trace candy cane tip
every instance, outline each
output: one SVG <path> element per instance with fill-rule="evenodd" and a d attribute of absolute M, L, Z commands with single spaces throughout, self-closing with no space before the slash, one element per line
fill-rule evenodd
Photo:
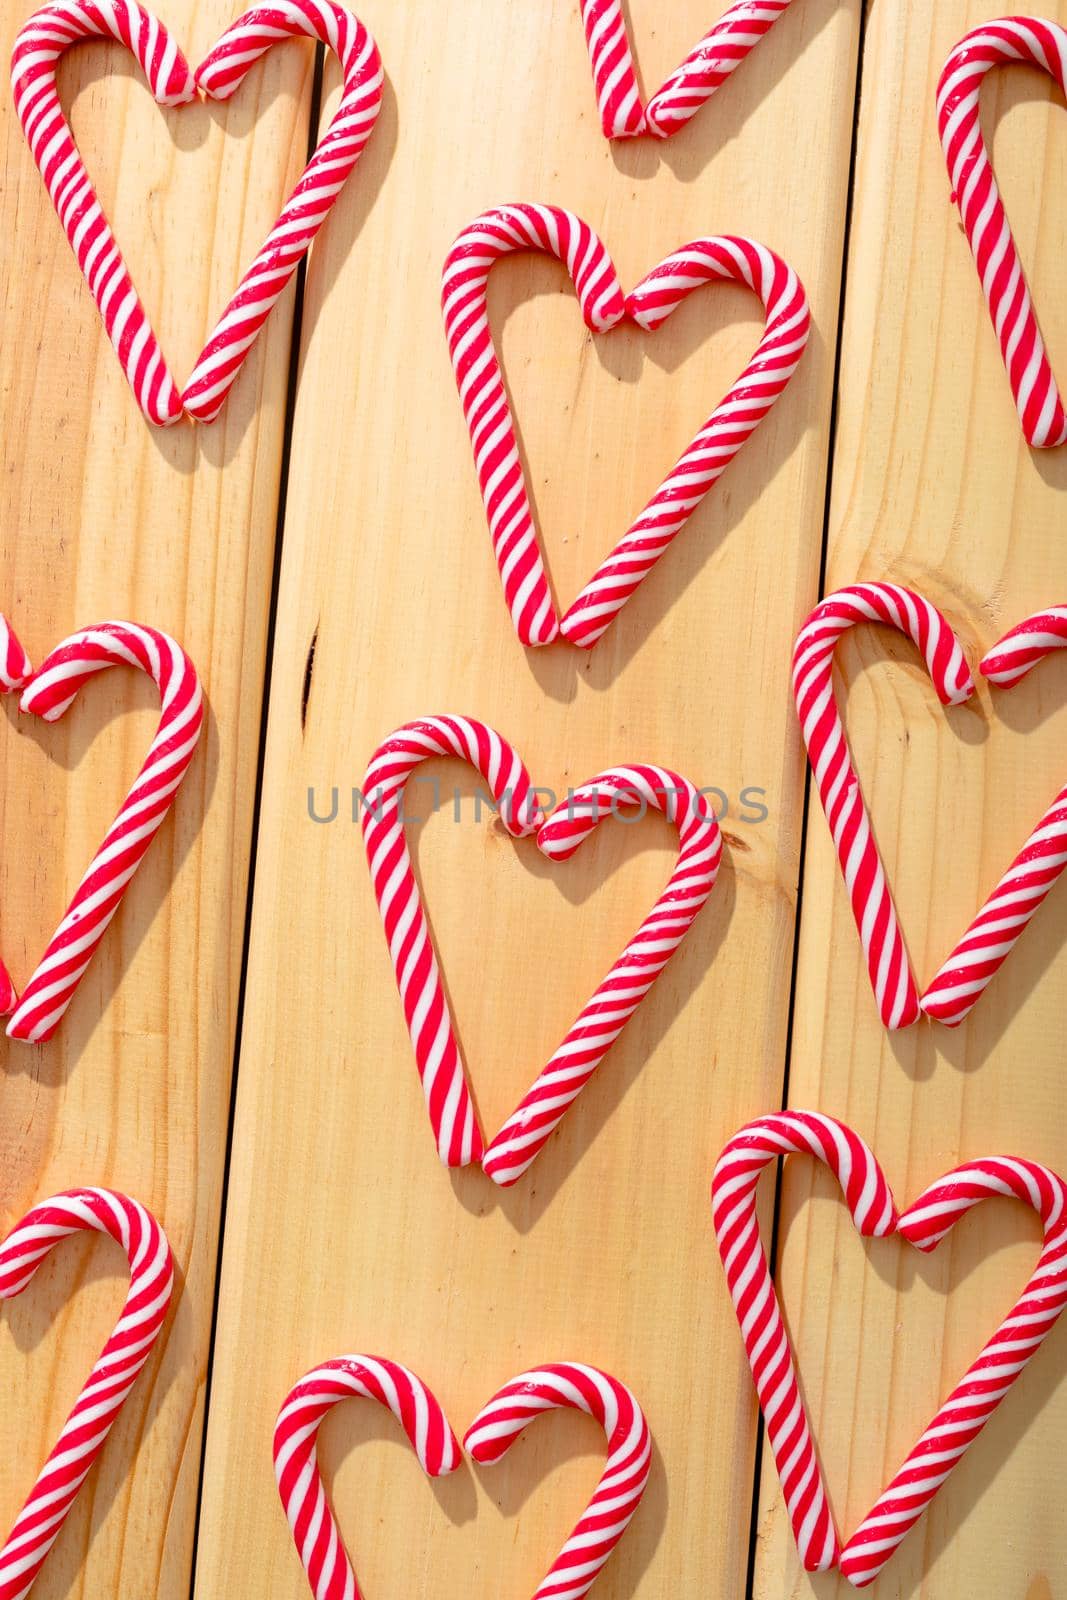
<path fill-rule="evenodd" d="M 643 120 L 642 132 L 660 141 L 664 141 L 669 138 L 673 130 L 671 126 L 660 121 L 656 108 L 651 103 L 646 109 Z"/>
<path fill-rule="evenodd" d="M 23 689 L 33 675 L 33 668 L 28 656 L 6 617 L 0 613 L 0 693 L 14 692 Z"/>
<path fill-rule="evenodd" d="M 156 426 L 167 428 L 174 426 L 182 420 L 185 413 L 180 394 L 168 385 L 169 392 L 161 401 L 147 403 L 143 409 L 147 420 Z"/>
<path fill-rule="evenodd" d="M 228 389 L 222 396 L 209 402 L 199 401 L 196 392 L 197 384 L 195 389 L 192 385 L 182 392 L 181 399 L 182 412 L 195 422 L 206 424 L 214 422 L 220 414 L 228 394 Z"/>
<path fill-rule="evenodd" d="M 0 1017 L 7 1016 L 15 1010 L 18 1004 L 18 995 L 5 964 L 0 960 Z"/>

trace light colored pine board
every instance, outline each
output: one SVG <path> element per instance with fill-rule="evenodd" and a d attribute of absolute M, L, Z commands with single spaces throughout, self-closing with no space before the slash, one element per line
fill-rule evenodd
<path fill-rule="evenodd" d="M 951 199 L 933 114 L 936 82 L 949 50 L 990 8 L 956 0 L 942 5 L 871 6 L 866 41 L 826 587 L 886 577 L 921 589 L 950 616 L 974 662 L 1010 625 L 1067 593 L 1064 505 L 1067 455 L 1029 452 L 1022 439 L 973 263 Z M 1062 1017 L 1067 899 L 1057 890 L 968 1021 L 955 1033 L 926 1024 L 892 1037 L 881 1031 L 823 815 L 813 799 L 805 872 L 790 1103 L 840 1115 L 873 1143 L 902 1204 L 961 1159 L 1012 1152 L 1067 1169 L 1062 1103 Z M 847 1532 L 862 1515 L 1015 1296 L 1036 1256 L 1037 1222 L 1016 1206 L 985 1207 L 922 1265 L 895 1243 L 861 1246 L 826 1180 L 793 1161 L 785 1188 L 783 1294 L 832 1492 Z M 1053 659 L 1009 695 L 980 688 L 976 705 L 943 715 L 912 647 L 883 629 L 861 632 L 840 653 L 849 733 L 919 980 L 928 981 L 1063 780 L 1063 671 Z M 1059 1328 L 876 1586 L 881 1600 L 973 1594 L 1047 1600 L 1067 1583 L 1067 1544 L 1052 1460 L 1067 1421 L 1066 1332 Z M 1067 121 L 1047 79 L 1019 68 L 989 80 L 982 108 L 1003 189 L 1054 359 L 1066 356 Z M 765 1463 L 755 1593 L 761 1599 L 849 1594 L 846 1583 L 801 1575 L 776 1479 Z M 1044 13 L 1067 22 L 1062 3 Z"/>
<path fill-rule="evenodd" d="M 723 93 L 669 149 L 611 149 L 600 136 L 574 0 L 538 7 L 470 0 L 461 7 L 369 11 L 390 77 L 382 122 L 310 275 L 285 543 L 196 1592 L 297 1600 L 307 1589 L 274 1492 L 270 1444 L 276 1411 L 289 1386 L 320 1359 L 361 1350 L 400 1358 L 426 1377 L 461 1431 L 498 1384 L 538 1360 L 586 1358 L 629 1380 L 647 1407 L 658 1451 L 646 1505 L 597 1591 L 603 1597 L 739 1593 L 748 1551 L 755 1411 L 734 1328 L 723 1310 L 707 1200 L 712 1155 L 735 1125 L 780 1099 L 795 906 L 802 768 L 785 667 L 790 639 L 817 589 L 859 9 L 827 0 L 797 5 Z M 655 759 L 731 794 L 729 864 L 692 938 L 525 1181 L 504 1198 L 476 1171 L 450 1177 L 437 1161 L 349 798 L 376 744 L 402 721 L 438 709 L 479 715 L 518 743 L 537 780 L 561 792 L 614 760 Z M 512 199 L 562 202 L 602 231 L 628 284 L 674 246 L 706 231 L 750 231 L 792 259 L 812 297 L 817 329 L 798 382 L 592 657 L 521 651 L 501 599 L 438 310 L 440 264 L 454 235 L 486 205 Z M 571 596 L 754 347 L 760 318 L 743 293 L 719 289 L 691 302 L 654 342 L 629 332 L 589 341 L 560 271 L 540 261 L 498 268 L 491 298 L 559 593 Z M 446 808 L 418 829 L 418 862 L 486 1125 L 497 1127 L 665 879 L 671 852 L 666 826 L 608 830 L 567 869 L 550 870 L 472 815 L 468 781 L 458 826 L 447 809 L 459 769 L 439 768 Z M 388 1420 L 351 1405 L 325 1431 L 330 1482 L 367 1594 L 530 1594 L 594 1482 L 604 1445 L 580 1420 L 541 1424 L 508 1464 L 428 1490 Z M 646 0 L 631 7 L 649 80 L 670 66 L 710 20 L 696 0 L 663 10 Z M 768 821 L 740 820 L 742 787 L 765 788 Z M 336 785 L 341 815 L 329 826 L 308 820 L 307 789 L 328 809 Z"/>
<path fill-rule="evenodd" d="M 128 1191 L 154 1209 L 179 1260 L 179 1297 L 163 1350 L 151 1359 L 34 1590 L 35 1600 L 141 1594 L 176 1600 L 188 1596 L 242 938 L 292 314 L 289 296 L 278 308 L 218 424 L 154 432 L 140 419 L 4 94 L 1 357 L 0 601 L 36 662 L 73 627 L 117 616 L 152 623 L 177 635 L 198 665 L 210 706 L 201 750 L 54 1042 L 47 1047 L 3 1046 L 0 1080 L 0 1218 L 6 1230 L 31 1204 L 69 1185 L 102 1184 Z M 305 143 L 313 54 L 294 46 L 257 68 L 229 110 L 159 113 L 123 53 L 97 44 L 74 53 L 62 67 L 64 102 L 177 372 L 187 372 L 207 329 L 270 224 Z M 139 765 L 159 715 L 154 688 L 136 674 L 113 671 L 86 690 L 65 722 L 44 733 L 3 707 L 0 940 L 17 981 L 24 981 Z M 23 1299 L 0 1311 L 0 1391 L 7 1397 L 0 1479 L 0 1528 L 5 1535 L 123 1301 L 127 1268 L 117 1247 L 80 1240 L 63 1245 Z M 228 6 L 165 5 L 165 17 L 197 60 L 232 15 Z M 5 51 L 23 17 L 23 6 L 5 7 Z"/>

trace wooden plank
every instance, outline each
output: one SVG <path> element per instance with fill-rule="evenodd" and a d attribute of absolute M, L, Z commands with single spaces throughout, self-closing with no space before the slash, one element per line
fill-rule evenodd
<path fill-rule="evenodd" d="M 794 8 L 714 104 L 669 148 L 610 149 L 598 132 L 576 4 L 530 7 L 469 0 L 461 7 L 378 8 L 373 16 L 390 82 L 382 124 L 341 210 L 344 221 L 311 270 L 283 561 L 259 861 L 197 1581 L 199 1596 L 307 1593 L 274 1490 L 269 1441 L 286 1389 L 315 1362 L 349 1350 L 385 1353 L 412 1364 L 433 1386 L 460 1430 L 500 1382 L 540 1359 L 588 1358 L 630 1381 L 646 1404 L 657 1442 L 654 1476 L 641 1516 L 597 1590 L 601 1597 L 739 1593 L 747 1557 L 755 1412 L 735 1332 L 720 1303 L 706 1197 L 712 1155 L 734 1125 L 779 1100 L 794 919 L 801 767 L 783 661 L 817 584 L 859 7 L 818 0 Z M 655 758 L 730 794 L 730 865 L 688 944 L 523 1184 L 500 1196 L 477 1170 L 451 1176 L 437 1164 L 349 799 L 376 744 L 403 720 L 440 709 L 470 712 L 502 730 L 557 795 L 611 761 Z M 628 284 L 664 252 L 702 232 L 747 231 L 786 252 L 810 289 L 818 329 L 796 385 L 593 656 L 521 653 L 502 604 L 439 317 L 439 270 L 452 237 L 487 205 L 511 199 L 563 202 L 603 233 Z M 750 298 L 726 289 L 695 298 L 654 342 L 630 331 L 590 341 L 559 269 L 525 260 L 499 268 L 491 297 L 559 594 L 571 596 L 752 349 L 760 319 Z M 559 873 L 472 819 L 471 788 L 456 768 L 440 767 L 443 807 L 414 832 L 433 923 L 486 1125 L 496 1127 L 664 881 L 672 851 L 666 827 L 615 828 Z M 428 1490 L 389 1422 L 354 1406 L 326 1427 L 329 1478 L 367 1593 L 531 1593 L 595 1479 L 604 1443 L 578 1421 L 540 1426 L 505 1466 Z M 630 6 L 650 82 L 708 25 L 706 5 Z M 766 822 L 743 821 L 740 789 L 765 789 Z M 327 811 L 336 785 L 340 816 L 329 826 L 308 820 L 307 789 Z M 453 783 L 468 800 L 452 822 Z"/>
<path fill-rule="evenodd" d="M 952 206 L 934 118 L 935 83 L 952 45 L 990 12 L 979 0 L 869 8 L 826 587 L 883 576 L 921 589 L 950 616 L 974 662 L 1011 625 L 1067 591 L 1063 506 L 1067 456 L 1030 452 L 1023 443 L 970 254 Z M 927 1025 L 890 1037 L 880 1029 L 824 820 L 814 803 L 805 869 L 791 1102 L 840 1115 L 873 1142 L 902 1203 L 960 1160 L 991 1153 L 1022 1153 L 1063 1171 L 1067 1162 L 1061 1103 L 1061 998 L 1067 971 L 1067 898 L 1056 892 L 969 1020 L 957 1033 Z M 1035 1258 L 1036 1219 L 1002 1203 L 982 1209 L 932 1260 L 916 1264 L 894 1243 L 861 1247 L 826 1181 L 794 1162 L 785 1185 L 783 1293 L 828 1477 L 846 1530 L 855 1525 L 1015 1296 Z M 841 653 L 850 737 L 920 982 L 929 980 L 1062 780 L 1065 700 L 1055 661 L 1008 695 L 980 688 L 975 706 L 942 715 L 913 650 L 883 629 L 862 632 Z M 1067 1420 L 1063 1329 L 1052 1338 L 879 1581 L 880 1597 L 994 1594 L 1037 1600 L 1060 1592 L 1067 1566 L 1067 1538 L 1048 1461 Z M 1002 185 L 1054 358 L 1067 352 L 1065 295 L 1067 126 L 1046 78 L 1021 69 L 991 79 L 982 106 Z M 760 1597 L 847 1595 L 846 1585 L 801 1574 L 770 1462 L 764 1474 L 755 1592 Z M 1045 13 L 1067 22 L 1062 2 Z"/>
<path fill-rule="evenodd" d="M 7 1227 L 32 1203 L 70 1185 L 104 1184 L 133 1193 L 157 1213 L 177 1253 L 180 1294 L 165 1346 L 143 1375 L 36 1586 L 34 1598 L 144 1594 L 174 1600 L 188 1595 L 246 892 L 251 819 L 292 320 L 291 298 L 279 306 L 217 426 L 157 432 L 141 421 L 4 95 L 3 124 L 0 543 L 4 578 L 0 602 L 36 661 L 73 627 L 119 615 L 173 631 L 197 662 L 211 707 L 201 751 L 52 1045 L 4 1047 L 0 1119 L 0 1220 Z M 123 52 L 100 45 L 76 51 L 61 67 L 64 103 L 177 373 L 187 372 L 207 328 L 273 219 L 305 145 L 313 53 L 297 48 L 275 53 L 227 110 L 159 113 Z M 29 727 L 6 705 L 0 886 L 4 958 L 24 981 L 137 768 L 159 716 L 154 689 L 131 673 L 103 677 L 53 730 Z M 65 1244 L 24 1299 L 0 1314 L 0 1391 L 9 1397 L 8 1447 L 0 1464 L 0 1526 L 6 1533 L 122 1303 L 127 1270 L 116 1247 L 81 1241 Z M 226 3 L 165 5 L 165 17 L 196 61 L 233 15 Z M 7 48 L 27 8 L 5 6 Z"/>

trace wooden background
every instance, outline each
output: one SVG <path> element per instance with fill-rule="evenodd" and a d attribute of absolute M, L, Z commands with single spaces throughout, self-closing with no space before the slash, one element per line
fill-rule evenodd
<path fill-rule="evenodd" d="M 800 1573 L 773 1469 L 758 1463 L 755 1400 L 713 1243 L 706 1192 L 715 1155 L 742 1121 L 787 1102 L 841 1115 L 874 1143 L 901 1200 L 964 1157 L 1015 1151 L 1067 1169 L 1059 1090 L 1067 892 L 1059 891 L 963 1029 L 882 1033 L 819 807 L 804 825 L 805 768 L 789 690 L 790 643 L 821 589 L 869 576 L 915 584 L 946 610 L 974 657 L 1030 610 L 1067 599 L 1066 455 L 1024 446 L 935 138 L 934 87 L 948 49 L 990 9 L 973 0 L 801 0 L 727 86 L 670 145 L 609 146 L 600 136 L 575 0 L 365 3 L 389 73 L 381 123 L 312 256 L 303 301 L 285 296 L 216 426 L 153 432 L 136 411 L 3 97 L 1 603 L 36 661 L 70 628 L 117 614 L 171 629 L 199 663 L 212 708 L 204 750 L 52 1046 L 7 1048 L 0 1092 L 0 1223 L 68 1183 L 111 1183 L 153 1206 L 173 1240 L 183 1279 L 176 1314 L 34 1590 L 35 1600 L 131 1595 L 297 1600 L 308 1592 L 272 1484 L 270 1433 L 284 1392 L 310 1365 L 346 1350 L 389 1354 L 421 1372 L 461 1431 L 500 1382 L 542 1359 L 589 1359 L 631 1382 L 647 1409 L 657 1449 L 646 1503 L 595 1592 L 602 1598 L 836 1596 L 845 1584 Z M 497 726 L 557 793 L 616 760 L 655 759 L 728 794 L 721 884 L 683 949 L 530 1173 L 511 1193 L 437 1164 L 350 803 L 372 750 L 399 722 L 431 711 L 465 711 Z M 519 649 L 501 598 L 437 308 L 440 264 L 454 234 L 486 206 L 509 199 L 567 204 L 601 232 L 627 285 L 675 245 L 706 232 L 748 232 L 784 253 L 808 286 L 816 330 L 789 393 L 592 656 Z M 932 1261 L 858 1241 L 823 1177 L 793 1162 L 780 1199 L 783 1292 L 839 1520 L 854 1524 L 1026 1276 L 1037 1228 L 1018 1207 L 984 1207 Z M 573 595 L 752 350 L 761 320 L 753 297 L 723 286 L 693 298 L 660 335 L 586 336 L 561 268 L 521 257 L 494 272 L 491 303 L 558 595 Z M 665 823 L 607 829 L 568 867 L 552 868 L 475 817 L 466 775 L 442 764 L 443 808 L 410 831 L 485 1126 L 498 1126 L 666 878 L 673 844 Z M 850 733 L 918 972 L 930 975 L 1063 777 L 1067 680 L 1053 661 L 1007 697 L 943 715 L 910 648 L 870 630 L 842 650 Z M 181 374 L 300 166 L 313 100 L 313 52 L 295 44 L 271 55 L 229 108 L 159 112 L 119 51 L 79 50 L 61 74 L 76 132 L 175 368 Z M 601 1470 L 603 1439 L 579 1417 L 542 1423 L 501 1466 L 427 1486 L 394 1425 L 372 1406 L 346 1406 L 323 1429 L 327 1478 L 368 1597 L 532 1593 Z M 884 1597 L 1067 1597 L 1067 1539 L 1055 1463 L 1067 1416 L 1061 1329 L 878 1582 Z M 55 730 L 26 729 L 11 708 L 1 747 L 0 940 L 23 980 L 137 764 L 154 717 L 149 687 L 109 674 Z M 26 1299 L 0 1314 L 0 1392 L 10 1396 L 0 1468 L 0 1528 L 8 1527 L 124 1294 L 120 1253 L 88 1240 L 63 1246 Z M 990 83 L 983 111 L 1053 357 L 1067 362 L 1067 124 L 1047 79 L 1020 69 Z M 710 22 L 707 0 L 629 0 L 645 82 L 656 82 Z M 195 61 L 230 18 L 220 0 L 173 0 L 159 9 Z M 25 9 L 4 5 L 9 43 Z M 763 821 L 740 797 L 762 789 Z"/>

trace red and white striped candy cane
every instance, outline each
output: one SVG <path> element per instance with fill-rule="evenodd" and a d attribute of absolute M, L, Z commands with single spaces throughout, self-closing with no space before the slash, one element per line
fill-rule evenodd
<path fill-rule="evenodd" d="M 554 1363 L 522 1374 L 502 1388 L 476 1418 L 464 1438 L 465 1449 L 481 1464 L 498 1463 L 533 1419 L 552 1409 L 575 1409 L 591 1415 L 603 1428 L 609 1440 L 606 1468 L 587 1509 L 536 1592 L 534 1600 L 579 1600 L 588 1592 L 624 1534 L 640 1504 L 650 1474 L 652 1442 L 648 1424 L 632 1391 L 617 1379 L 593 1367 L 579 1363 Z"/>
<path fill-rule="evenodd" d="M 315 1600 L 360 1600 L 362 1595 L 329 1502 L 317 1462 L 318 1433 L 324 1419 L 337 1404 L 353 1397 L 371 1398 L 389 1409 L 401 1424 L 424 1471 L 433 1478 L 450 1474 L 460 1465 L 460 1448 L 441 1406 L 426 1385 L 409 1369 L 391 1360 L 364 1355 L 349 1355 L 327 1361 L 302 1378 L 285 1399 L 277 1420 L 273 1446 L 275 1473 L 281 1501 Z"/>
<path fill-rule="evenodd" d="M 716 1236 L 802 1563 L 807 1571 L 827 1571 L 837 1566 L 840 1548 L 830 1504 L 797 1379 L 794 1359 L 759 1231 L 756 1191 L 763 1170 L 787 1153 L 809 1153 L 824 1161 L 839 1181 L 855 1225 L 863 1236 L 882 1237 L 893 1233 L 897 1220 L 892 1195 L 873 1153 L 859 1136 L 832 1118 L 798 1110 L 765 1117 L 748 1124 L 727 1143 L 716 1165 L 712 1187 L 712 1206 Z"/>
<path fill-rule="evenodd" d="M 592 229 L 574 214 L 555 206 L 516 204 L 487 211 L 461 232 L 449 252 L 443 269 L 442 302 L 447 340 L 469 434 L 494 549 L 512 619 L 523 645 L 539 646 L 553 642 L 559 635 L 559 621 L 540 551 L 510 407 L 490 328 L 487 299 L 489 273 L 497 260 L 514 253 L 533 250 L 554 255 L 564 263 L 574 283 L 584 322 L 591 331 L 606 332 L 625 316 L 624 295 L 608 251 Z"/>
<path fill-rule="evenodd" d="M 720 477 L 774 406 L 795 373 L 809 337 L 810 315 L 806 294 L 793 269 L 775 252 L 747 237 L 715 236 L 690 242 L 656 265 L 626 298 L 627 313 L 645 332 L 654 333 L 692 292 L 715 281 L 733 281 L 752 289 L 764 303 L 766 324 L 755 353 L 644 508 L 563 617 L 559 629 L 571 643 L 586 649 L 595 644 L 675 539 Z"/>
<path fill-rule="evenodd" d="M 851 1129 L 817 1112 L 789 1111 L 756 1120 L 730 1139 L 717 1164 L 711 1192 L 717 1238 L 803 1565 L 810 1571 L 839 1568 L 857 1588 L 873 1581 L 992 1414 L 1052 1328 L 1067 1302 L 1067 1185 L 1048 1169 L 1026 1160 L 998 1157 L 967 1163 L 929 1186 L 914 1204 L 898 1216 L 884 1173 L 870 1149 Z M 795 1362 L 759 1232 L 755 1192 L 763 1170 L 781 1155 L 808 1152 L 824 1162 L 837 1177 L 857 1229 L 865 1236 L 882 1237 L 897 1233 L 923 1251 L 931 1251 L 978 1202 L 994 1196 L 1016 1197 L 1033 1206 L 1044 1223 L 1044 1249 L 1021 1297 L 942 1406 L 890 1484 L 844 1546 L 840 1546 L 795 1369 Z"/>
<path fill-rule="evenodd" d="M 936 692 L 944 705 L 961 704 L 973 694 L 974 684 L 958 639 L 943 615 L 921 595 L 890 583 L 866 583 L 844 588 L 817 605 L 797 637 L 793 660 L 793 687 L 806 746 L 849 896 L 882 1022 L 890 1030 L 908 1026 L 920 1017 L 918 991 L 848 745 L 833 686 L 833 657 L 839 639 L 850 627 L 873 622 L 891 625 L 912 639 L 923 655 Z"/>
<path fill-rule="evenodd" d="M 1050 1332 L 1067 1303 L 1067 1186 L 1058 1175 L 1032 1161 L 997 1156 L 967 1164 L 933 1183 L 898 1219 L 897 1232 L 922 1251 L 931 1252 L 972 1207 L 991 1197 L 1013 1197 L 1034 1208 L 1043 1224 L 1044 1241 L 1039 1260 L 1020 1298 L 924 1432 L 894 1478 L 842 1550 L 839 1566 L 853 1587 L 864 1587 L 875 1579 L 999 1405 Z"/>
<path fill-rule="evenodd" d="M 607 769 L 561 802 L 537 832 L 538 849 L 555 861 L 568 861 L 607 816 L 627 818 L 631 810 L 660 812 L 679 829 L 679 856 L 665 889 L 519 1105 L 490 1144 L 483 1158 L 484 1171 L 500 1186 L 511 1186 L 525 1173 L 637 1009 L 688 932 L 715 885 L 722 858 L 722 838 L 715 815 L 707 801 L 687 779 L 660 767 L 635 766 Z"/>
<path fill-rule="evenodd" d="M 226 100 L 240 87 L 252 65 L 282 37 L 305 36 L 329 46 L 340 63 L 343 80 L 342 96 L 330 124 L 261 248 L 208 339 L 181 397 L 186 412 L 205 423 L 216 418 L 262 325 L 315 238 L 371 136 L 381 109 L 384 73 L 376 42 L 353 12 L 331 0 L 272 0 L 272 4 L 250 8 L 222 37 L 195 74 L 197 86 L 209 99 Z"/>
<path fill-rule="evenodd" d="M 795 371 L 807 341 L 811 318 L 805 293 L 792 269 L 775 253 L 750 239 L 722 236 L 696 240 L 664 259 L 625 299 L 608 251 L 590 227 L 572 214 L 554 206 L 515 205 L 485 213 L 460 235 L 444 264 L 443 301 L 446 330 L 498 564 L 514 626 L 525 646 L 551 643 L 561 634 L 578 647 L 592 648 L 667 549 L 731 461 L 771 409 Z M 692 292 L 714 281 L 735 281 L 750 288 L 763 299 L 768 323 L 754 356 L 645 507 L 561 619 L 553 601 L 521 461 L 513 419 L 489 324 L 487 286 L 492 265 L 504 254 L 535 249 L 558 256 L 570 271 L 587 327 L 605 333 L 627 315 L 648 333 L 656 331 Z"/>
<path fill-rule="evenodd" d="M 0 1301 L 14 1299 L 28 1286 L 42 1261 L 60 1241 L 78 1232 L 93 1231 L 108 1235 L 125 1250 L 131 1266 L 130 1286 L 124 1308 L 0 1554 L 0 1600 L 20 1600 L 29 1592 L 68 1515 L 81 1486 L 95 1462 L 126 1399 L 159 1338 L 170 1304 L 174 1282 L 171 1252 L 162 1229 L 146 1208 L 124 1195 L 100 1188 L 69 1190 L 33 1208 L 0 1245 Z"/>
<path fill-rule="evenodd" d="M 998 65 L 1021 63 L 1047 71 L 1067 93 L 1067 28 L 1041 18 L 1016 16 L 994 20 L 968 33 L 953 50 L 943 70 L 937 94 L 938 126 L 953 191 L 978 269 L 1027 443 L 1036 448 L 1056 447 L 1067 441 L 1067 414 L 1058 390 L 981 127 L 980 94 L 986 75 Z"/>
<path fill-rule="evenodd" d="M 581 0 L 581 11 L 603 133 L 607 139 L 621 139 L 637 137 L 646 131 L 644 110 L 632 52 L 626 18 L 621 0 Z"/>
<path fill-rule="evenodd" d="M 329 0 L 280 0 L 250 9 L 229 28 L 194 75 L 163 24 L 134 0 L 55 0 L 29 18 L 16 40 L 11 64 L 15 105 L 32 152 L 131 387 L 148 421 L 165 426 L 178 422 L 184 411 L 204 422 L 216 417 L 263 322 L 314 238 L 369 137 L 380 109 L 383 73 L 375 42 L 351 12 Z M 340 58 L 345 84 L 338 110 L 301 179 L 206 344 L 183 394 L 174 380 L 76 146 L 56 89 L 56 64 L 66 49 L 84 39 L 117 39 L 134 54 L 158 103 L 175 106 L 194 100 L 198 86 L 208 98 L 225 99 L 237 90 L 252 65 L 275 43 L 290 36 L 308 36 L 329 46 Z"/>
<path fill-rule="evenodd" d="M 24 655 L 12 680 L 0 682 L 0 692 L 24 686 L 19 710 L 53 723 L 65 714 L 86 682 L 100 672 L 114 666 L 133 666 L 150 675 L 161 693 L 160 724 L 138 776 L 76 891 L 64 916 L 16 1006 L 6 1029 L 10 1038 L 42 1043 L 54 1034 L 105 931 L 121 903 L 125 890 L 168 812 L 197 746 L 203 719 L 202 691 L 195 668 L 178 643 L 162 631 L 127 622 L 108 622 L 78 631 L 56 647 L 27 682 L 21 668 L 30 666 Z"/>
<path fill-rule="evenodd" d="M 74 141 L 56 89 L 56 66 L 61 55 L 73 44 L 92 38 L 116 39 L 130 50 L 144 73 L 153 96 L 160 105 L 177 106 L 195 98 L 195 83 L 188 64 L 162 24 L 133 0 L 58 0 L 33 14 L 18 33 L 12 55 L 12 86 L 16 110 L 32 153 L 138 404 L 150 422 L 170 426 L 183 415 L 180 395 Z"/>
<path fill-rule="evenodd" d="M 1061 789 L 974 920 L 920 999 L 923 1012 L 952 1027 L 964 1021 L 1067 866 L 1067 788 Z M 1067 646 L 1067 607 L 1056 607 L 1034 615 L 1008 633 L 980 662 L 980 672 L 995 684 L 1009 688 L 1052 651 Z"/>
<path fill-rule="evenodd" d="M 581 0 L 581 8 L 603 130 L 608 139 L 635 137 L 646 132 L 664 140 L 686 125 L 702 105 L 723 85 L 787 9 L 792 0 L 736 0 L 642 108 L 642 104 L 622 0 Z"/>
<path fill-rule="evenodd" d="M 405 789 L 413 773 L 426 760 L 453 756 L 471 765 L 485 779 L 505 827 L 515 837 L 531 836 L 544 820 L 527 771 L 514 749 L 496 732 L 474 719 L 437 715 L 401 727 L 374 753 L 363 783 L 362 825 L 369 866 L 440 1157 L 448 1166 L 463 1166 L 480 1159 L 484 1148 L 405 835 L 403 808 Z"/>

